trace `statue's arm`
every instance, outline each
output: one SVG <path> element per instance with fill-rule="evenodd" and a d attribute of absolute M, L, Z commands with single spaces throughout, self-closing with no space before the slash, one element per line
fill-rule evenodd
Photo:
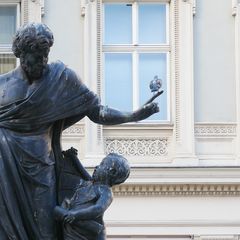
<path fill-rule="evenodd" d="M 130 122 L 134 122 L 146 119 L 147 118 L 153 114 L 158 112 L 159 110 L 157 103 L 150 102 L 150 103 L 143 105 L 142 107 L 135 111 L 131 112 L 122 112 L 116 109 L 110 108 L 106 106 L 100 105 L 98 105 L 90 109 L 87 116 L 94 122 L 99 124 L 106 125 L 113 125 L 125 123 Z"/>
<path fill-rule="evenodd" d="M 86 208 L 80 208 L 76 210 L 70 210 L 67 215 L 64 219 L 65 222 L 69 222 L 70 223 L 74 221 L 85 220 L 92 220 L 103 215 L 105 211 L 111 203 L 113 198 L 112 195 L 111 189 L 108 187 L 104 186 L 100 191 L 99 199 L 97 201 L 93 206 L 90 206 Z"/>

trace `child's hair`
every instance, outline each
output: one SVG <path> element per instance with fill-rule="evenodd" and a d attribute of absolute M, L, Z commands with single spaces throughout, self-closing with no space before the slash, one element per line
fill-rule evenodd
<path fill-rule="evenodd" d="M 127 159 L 122 156 L 115 153 L 110 153 L 103 159 L 102 163 L 104 163 L 108 165 L 109 174 L 110 178 L 109 179 L 109 183 L 111 186 L 119 184 L 124 182 L 128 177 L 130 173 L 130 166 L 127 160 Z"/>

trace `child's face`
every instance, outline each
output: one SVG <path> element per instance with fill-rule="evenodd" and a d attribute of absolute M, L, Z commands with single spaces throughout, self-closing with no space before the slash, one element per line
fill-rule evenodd
<path fill-rule="evenodd" d="M 109 154 L 108 156 L 103 159 L 99 166 L 96 167 L 93 174 L 93 182 L 97 182 L 111 186 L 122 183 L 123 182 L 128 178 L 130 172 L 130 168 L 126 159 L 119 155 L 115 154 Z"/>
<path fill-rule="evenodd" d="M 108 160 L 106 157 L 100 164 L 101 165 L 96 166 L 95 170 L 94 168 L 93 176 L 93 180 L 99 182 L 103 184 L 107 184 L 108 182 L 109 175 L 109 171 L 111 167 L 112 164 Z"/>

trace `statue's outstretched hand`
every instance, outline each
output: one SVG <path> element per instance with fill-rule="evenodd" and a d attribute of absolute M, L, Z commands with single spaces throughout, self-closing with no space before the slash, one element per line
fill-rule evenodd
<path fill-rule="evenodd" d="M 133 113 L 134 117 L 134 120 L 137 121 L 143 120 L 160 111 L 158 104 L 155 102 L 152 101 L 155 99 L 163 93 L 163 90 L 162 90 L 158 92 L 152 97 L 139 109 Z"/>
<path fill-rule="evenodd" d="M 159 107 L 157 103 L 153 102 L 149 103 L 144 105 L 132 114 L 134 114 L 134 120 L 137 121 L 143 120 L 158 112 L 159 112 Z"/>

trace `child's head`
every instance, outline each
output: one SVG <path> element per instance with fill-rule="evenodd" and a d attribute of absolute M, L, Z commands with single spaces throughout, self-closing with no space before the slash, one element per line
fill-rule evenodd
<path fill-rule="evenodd" d="M 102 161 L 99 166 L 96 167 L 93 174 L 93 179 L 95 182 L 99 182 L 105 184 L 107 184 L 111 186 L 119 184 L 124 182 L 128 177 L 130 173 L 130 167 L 127 160 L 123 156 L 113 153 L 111 153 L 106 156 Z"/>

